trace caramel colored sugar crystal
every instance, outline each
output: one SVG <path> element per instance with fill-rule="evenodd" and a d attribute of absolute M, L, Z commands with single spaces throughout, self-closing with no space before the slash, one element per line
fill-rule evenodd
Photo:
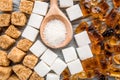
<path fill-rule="evenodd" d="M 13 0 L 0 0 L 0 11 L 12 11 L 13 9 Z"/>
<path fill-rule="evenodd" d="M 15 40 L 6 35 L 1 35 L 0 38 L 0 48 L 4 49 L 8 49 L 9 47 L 15 43 Z"/>

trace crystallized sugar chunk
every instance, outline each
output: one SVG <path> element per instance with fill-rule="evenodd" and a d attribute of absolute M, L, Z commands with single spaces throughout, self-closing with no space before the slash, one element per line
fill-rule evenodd
<path fill-rule="evenodd" d="M 49 66 L 42 61 L 40 62 L 36 65 L 34 69 L 35 71 L 35 73 L 36 71 L 38 75 L 42 77 L 43 77 L 51 70 Z"/>
<path fill-rule="evenodd" d="M 79 5 L 77 5 L 79 4 L 75 5 L 71 7 L 66 9 L 67 14 L 70 20 L 71 21 L 75 20 L 83 16 L 82 12 Z"/>
<path fill-rule="evenodd" d="M 67 66 L 66 63 L 59 58 L 57 58 L 51 67 L 51 69 L 59 75 L 62 73 Z"/>
<path fill-rule="evenodd" d="M 29 26 L 27 26 L 24 31 L 23 30 L 22 37 L 23 37 L 33 42 L 34 42 L 39 32 L 38 30 Z"/>
<path fill-rule="evenodd" d="M 40 57 L 47 48 L 47 47 L 44 46 L 43 43 L 38 40 L 32 45 L 32 47 L 30 49 L 31 52 L 38 57 Z"/>
<path fill-rule="evenodd" d="M 60 4 L 61 9 L 62 8 L 64 8 L 68 7 L 73 6 L 73 0 L 59 0 Z"/>
<path fill-rule="evenodd" d="M 75 35 L 75 39 L 77 43 L 78 46 L 80 47 L 91 43 L 90 39 L 89 38 L 87 31 L 84 31 L 80 33 Z"/>
<path fill-rule="evenodd" d="M 35 28 L 39 29 L 43 19 L 43 16 L 42 16 L 32 13 L 28 22 L 28 26 L 29 25 Z"/>
<path fill-rule="evenodd" d="M 76 60 L 67 64 L 71 74 L 73 75 L 82 71 L 83 71 L 83 68 L 81 63 L 79 59 Z"/>
<path fill-rule="evenodd" d="M 39 1 L 35 1 L 34 8 L 33 9 L 33 13 L 39 14 L 45 16 L 47 12 L 48 8 L 48 3 Z"/>
<path fill-rule="evenodd" d="M 68 47 L 70 48 L 63 49 L 62 51 L 64 58 L 67 63 L 73 61 L 77 59 L 77 55 L 75 49 L 72 47 Z"/>
<path fill-rule="evenodd" d="M 87 59 L 88 58 L 93 57 L 92 51 L 91 50 L 89 46 L 90 45 L 88 45 L 78 48 L 77 49 L 78 54 L 80 59 L 83 60 Z"/>
<path fill-rule="evenodd" d="M 53 73 L 48 73 L 46 79 L 47 80 L 60 80 L 60 79 L 59 75 L 57 75 Z"/>
<path fill-rule="evenodd" d="M 40 59 L 44 61 L 44 62 L 50 66 L 51 66 L 57 57 L 57 56 L 54 52 L 49 49 L 47 49 L 43 55 L 42 55 Z"/>

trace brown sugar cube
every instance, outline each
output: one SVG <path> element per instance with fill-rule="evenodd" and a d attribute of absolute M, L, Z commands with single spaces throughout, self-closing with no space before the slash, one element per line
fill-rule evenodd
<path fill-rule="evenodd" d="M 85 0 L 80 0 L 80 7 L 84 16 L 87 16 L 91 14 L 91 10 L 90 10 L 92 5 L 91 4 L 90 2 L 86 2 Z"/>
<path fill-rule="evenodd" d="M 0 11 L 12 11 L 13 9 L 13 0 L 0 0 Z"/>
<path fill-rule="evenodd" d="M 29 14 L 33 13 L 32 12 L 33 6 L 33 2 L 31 1 L 21 1 L 19 9 L 21 10 L 19 11 Z"/>
<path fill-rule="evenodd" d="M 116 64 L 120 64 L 120 54 L 116 54 L 118 55 L 114 55 L 113 58 L 113 59 Z"/>
<path fill-rule="evenodd" d="M 4 51 L 0 50 L 0 66 L 8 66 L 10 63 L 9 59 L 7 57 L 7 53 Z"/>
<path fill-rule="evenodd" d="M 23 61 L 23 64 L 29 68 L 33 69 L 37 62 L 38 62 L 38 58 L 35 56 L 31 54 L 26 56 L 25 57 Z"/>
<path fill-rule="evenodd" d="M 8 80 L 8 79 L 10 76 L 12 71 L 11 67 L 0 67 L 0 80 Z"/>
<path fill-rule="evenodd" d="M 20 80 L 17 76 L 13 74 L 14 75 L 12 75 L 7 79 L 10 80 Z"/>
<path fill-rule="evenodd" d="M 8 57 L 9 59 L 15 63 L 17 63 L 21 61 L 25 55 L 26 53 L 15 47 L 9 52 Z"/>
<path fill-rule="evenodd" d="M 10 22 L 10 14 L 0 14 L 0 27 L 4 27 L 9 26 Z"/>
<path fill-rule="evenodd" d="M 11 18 L 11 22 L 13 25 L 20 26 L 24 26 L 26 23 L 27 19 L 24 13 L 18 12 L 13 12 Z"/>
<path fill-rule="evenodd" d="M 107 15 L 106 20 L 106 24 L 110 27 L 114 28 L 117 24 L 119 20 L 119 15 L 118 10 L 114 9 L 112 9 L 110 13 Z"/>
<path fill-rule="evenodd" d="M 32 73 L 32 70 L 20 64 L 13 66 L 13 68 L 12 68 L 15 73 L 19 78 L 21 80 L 28 80 L 28 79 Z"/>
<path fill-rule="evenodd" d="M 1 35 L 0 38 L 0 48 L 4 49 L 8 49 L 9 47 L 15 43 L 15 40 L 6 35 Z"/>
<path fill-rule="evenodd" d="M 39 76 L 36 72 L 33 72 L 29 80 L 46 80 L 44 78 Z"/>
<path fill-rule="evenodd" d="M 28 51 L 32 44 L 33 43 L 29 40 L 27 39 L 22 39 L 18 42 L 17 47 L 17 48 L 21 49 L 23 51 Z"/>
<path fill-rule="evenodd" d="M 10 25 L 6 31 L 5 30 L 5 34 L 13 38 L 17 39 L 21 34 L 21 33 L 17 28 L 16 29 L 14 25 Z"/>

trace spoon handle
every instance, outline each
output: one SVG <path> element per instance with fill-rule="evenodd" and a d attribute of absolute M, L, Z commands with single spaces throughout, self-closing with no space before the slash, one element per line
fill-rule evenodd
<path fill-rule="evenodd" d="M 53 7 L 58 6 L 58 0 L 50 0 L 50 7 Z"/>

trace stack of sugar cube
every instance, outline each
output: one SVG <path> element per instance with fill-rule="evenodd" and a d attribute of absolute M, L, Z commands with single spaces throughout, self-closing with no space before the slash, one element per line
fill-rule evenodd
<path fill-rule="evenodd" d="M 83 60 L 93 57 L 93 56 L 90 46 L 89 46 L 91 42 L 89 37 L 87 31 L 82 31 L 84 32 L 79 33 L 74 36 L 77 44 L 78 45 L 77 52 L 80 59 L 81 60 Z"/>
<path fill-rule="evenodd" d="M 46 14 L 48 10 L 48 5 L 49 7 L 48 3 L 40 1 L 35 1 L 32 12 L 26 27 L 22 34 L 22 38 L 23 37 L 33 42 L 35 41 L 39 32 L 38 30 L 40 27 L 44 17 Z"/>
<path fill-rule="evenodd" d="M 83 71 L 83 68 L 81 63 L 77 56 L 77 55 L 76 51 L 74 47 L 68 47 L 70 48 L 66 48 L 62 50 L 63 55 L 66 63 L 67 63 L 68 68 L 71 74 L 73 75 L 82 71 Z"/>

